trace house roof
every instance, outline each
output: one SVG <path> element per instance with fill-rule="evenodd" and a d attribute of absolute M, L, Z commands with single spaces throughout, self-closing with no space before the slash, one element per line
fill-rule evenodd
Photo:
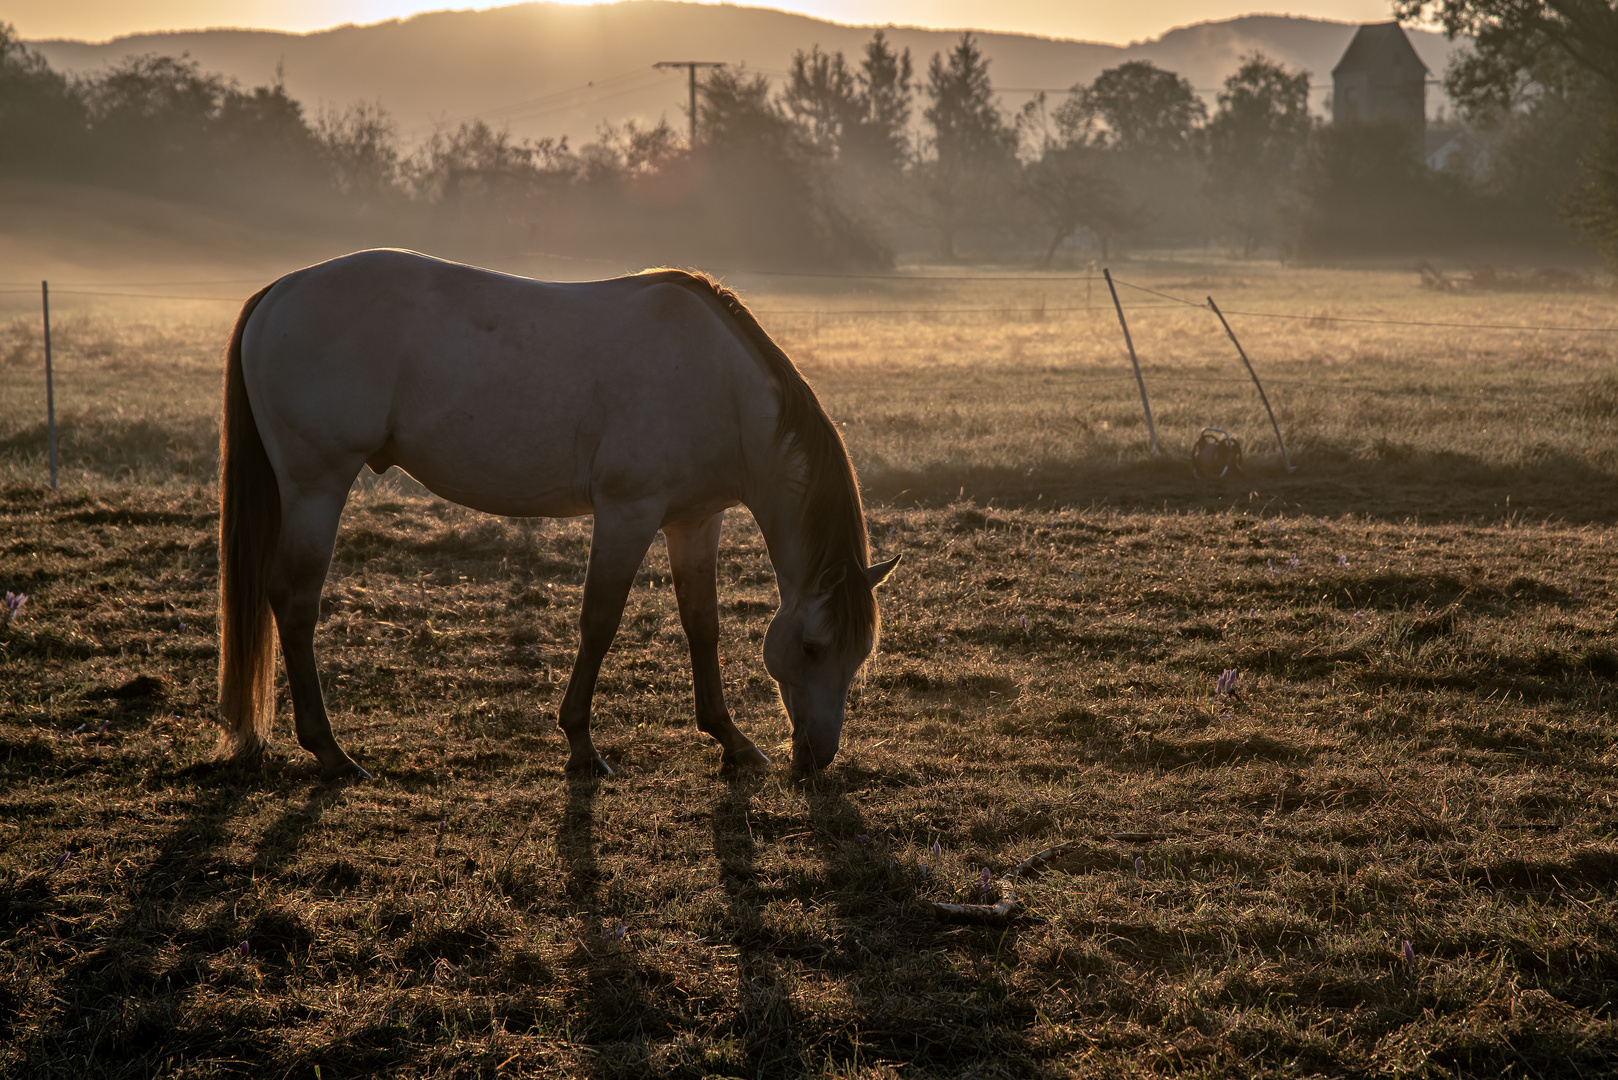
<path fill-rule="evenodd" d="M 1333 72 L 1333 77 L 1339 74 L 1386 68 L 1393 65 L 1404 67 L 1411 61 L 1424 73 L 1430 72 L 1414 49 L 1398 22 L 1361 25 Z"/>

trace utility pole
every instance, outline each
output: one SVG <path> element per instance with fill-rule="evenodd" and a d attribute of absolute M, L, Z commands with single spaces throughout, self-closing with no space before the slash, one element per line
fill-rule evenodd
<path fill-rule="evenodd" d="M 686 61 L 665 61 L 654 63 L 654 69 L 686 68 L 688 72 L 689 98 L 689 147 L 694 150 L 696 145 L 697 111 L 697 68 L 721 68 L 728 65 L 722 62 Z"/>

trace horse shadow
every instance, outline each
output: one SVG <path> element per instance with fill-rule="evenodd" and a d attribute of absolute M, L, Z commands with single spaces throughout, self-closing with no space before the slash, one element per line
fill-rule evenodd
<path fill-rule="evenodd" d="M 852 795 L 881 782 L 878 775 L 845 767 L 802 779 L 799 785 L 818 844 L 825 882 L 840 918 L 838 966 L 853 976 L 842 980 L 857 1013 L 852 1037 L 827 1050 L 845 1068 L 877 1060 L 928 1073 L 958 1074 L 999 1073 L 1010 1068 L 1024 1075 L 1039 1076 L 1050 1072 L 1026 1036 L 1037 1015 L 1035 1005 L 1017 992 L 1008 976 L 1020 953 L 1021 928 L 1015 923 L 1005 928 L 961 928 L 942 925 L 913 895 L 918 881 L 889 854 L 885 840 L 872 832 Z M 978 1038 L 962 1046 L 960 1030 L 1000 1029 L 992 1041 Z M 937 955 L 949 950 L 967 964 L 938 964 Z"/>
<path fill-rule="evenodd" d="M 161 1071 L 164 1061 L 174 1064 L 204 1045 L 209 1055 L 269 1064 L 278 1050 L 272 1038 L 221 1017 L 216 1021 L 181 1006 L 190 991 L 214 967 L 245 962 L 254 935 L 236 919 L 237 903 L 251 892 L 254 876 L 277 862 L 342 794 L 335 785 L 318 785 L 301 805 L 288 809 L 265 831 L 249 861 L 232 860 L 224 850 L 244 803 L 254 791 L 282 780 L 226 763 L 209 762 L 178 770 L 170 780 L 188 794 L 182 814 L 157 845 L 156 853 L 119 889 L 116 915 L 105 938 L 70 964 L 60 978 L 63 1005 L 32 1043 L 31 1071 L 52 1072 L 63 1063 L 77 1060 L 88 1073 L 111 1065 L 127 1071 L 144 1062 L 147 1071 Z M 199 921 L 190 916 L 210 906 L 213 913 Z"/>
<path fill-rule="evenodd" d="M 617 1076 L 649 1065 L 653 1039 L 674 1029 L 673 1019 L 651 1001 L 647 985 L 659 982 L 659 975 L 638 961 L 623 920 L 615 917 L 604 887 L 607 877 L 597 857 L 596 800 L 603 783 L 598 778 L 568 778 L 568 798 L 557 821 L 554 843 L 565 872 L 564 893 L 572 909 L 570 943 L 560 963 L 582 974 L 567 995 L 566 1012 L 577 1020 L 571 1036 L 593 1049 L 590 1059 L 592 1075 Z"/>

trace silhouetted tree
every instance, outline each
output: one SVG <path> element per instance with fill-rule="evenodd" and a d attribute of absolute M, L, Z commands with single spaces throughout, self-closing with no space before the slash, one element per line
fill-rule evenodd
<path fill-rule="evenodd" d="M 35 176 L 68 175 L 84 167 L 87 118 L 83 104 L 65 77 L 52 70 L 41 55 L 20 41 L 12 24 L 0 23 L 0 173 L 11 176 Z"/>
<path fill-rule="evenodd" d="M 1082 229 L 1091 232 L 1101 244 L 1102 258 L 1109 257 L 1111 240 L 1116 233 L 1136 227 L 1139 222 L 1109 166 L 1108 153 L 1091 130 L 1067 124 L 1053 132 L 1045 111 L 1046 98 L 1043 92 L 1025 106 L 1016 123 L 1025 158 L 1020 185 L 1021 193 L 1050 236 L 1041 263 L 1049 266 L 1059 245 Z"/>
<path fill-rule="evenodd" d="M 962 226 L 984 220 L 993 193 L 1007 191 L 1015 166 L 1016 131 L 1002 117 L 994 101 L 987 62 L 970 33 L 965 33 L 946 59 L 938 53 L 931 59 L 925 91 L 930 101 L 923 114 L 930 130 L 929 154 L 917 164 L 917 173 L 937 240 L 937 254 L 944 259 L 954 259 L 956 238 Z"/>
<path fill-rule="evenodd" d="M 1472 39 L 1472 49 L 1453 59 L 1445 78 L 1446 87 L 1468 118 L 1498 132 L 1495 189 L 1510 193 L 1518 206 L 1556 199 L 1570 151 L 1583 147 L 1581 180 L 1561 197 L 1567 220 L 1586 234 L 1618 270 L 1618 8 L 1596 0 L 1394 0 L 1400 19 L 1436 18 L 1452 38 L 1462 34 Z"/>
<path fill-rule="evenodd" d="M 1237 72 L 1227 79 L 1217 99 L 1218 107 L 1206 130 L 1208 160 L 1205 191 L 1217 217 L 1240 242 L 1245 256 L 1250 256 L 1257 245 L 1275 236 L 1280 219 L 1279 210 L 1294 186 L 1312 124 L 1308 111 L 1309 73 L 1293 72 L 1257 53 L 1246 57 Z"/>
<path fill-rule="evenodd" d="M 1206 119 L 1206 107 L 1187 80 L 1148 61 L 1132 61 L 1102 72 L 1089 86 L 1075 86 L 1054 115 L 1064 145 L 1097 145 L 1119 153 L 1142 158 L 1175 159 L 1189 154 L 1196 131 Z"/>

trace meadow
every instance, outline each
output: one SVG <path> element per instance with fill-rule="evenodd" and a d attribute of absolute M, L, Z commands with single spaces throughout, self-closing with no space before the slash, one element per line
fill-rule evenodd
<path fill-rule="evenodd" d="M 213 723 L 217 400 L 229 302 L 73 295 L 54 301 L 61 490 L 45 487 L 42 360 L 29 296 L 0 298 L 0 589 L 30 596 L 0 632 L 0 1074 L 20 1076 L 1020 1076 L 1601 1075 L 1618 1056 L 1612 984 L 1618 975 L 1617 643 L 1618 389 L 1611 333 L 1516 328 L 1610 326 L 1611 288 L 1578 278 L 1484 275 L 1435 291 L 1411 271 L 1296 268 L 1208 259 L 1115 264 L 1165 454 L 1153 459 L 1107 286 L 1080 268 L 1045 276 L 953 269 L 957 281 L 730 277 L 818 387 L 860 470 L 876 556 L 905 556 L 884 594 L 882 646 L 854 688 L 842 754 L 824 776 L 718 779 L 716 748 L 694 730 L 685 647 L 661 544 L 643 568 L 597 694 L 596 739 L 618 776 L 570 781 L 554 716 L 571 656 L 590 522 L 492 519 L 443 503 L 395 472 L 356 483 L 327 588 L 319 644 L 337 736 L 377 778 L 323 784 L 279 715 L 276 752 L 252 773 L 220 762 Z M 775 593 L 761 539 L 742 510 L 729 513 L 721 557 L 722 659 L 736 721 L 778 762 L 786 761 L 787 723 L 758 654 Z M 941 923 L 930 903 L 979 899 L 976 881 L 1066 840 L 1065 856 L 1019 886 L 1023 909 L 1005 926 Z M 1247 448 L 1247 472 L 1222 484 L 1194 480 L 1184 455 L 1205 423 L 1231 429 Z M 1283 472 L 1262 407 L 1216 320 L 1189 305 L 1214 294 L 1263 377 L 1298 471 Z"/>

